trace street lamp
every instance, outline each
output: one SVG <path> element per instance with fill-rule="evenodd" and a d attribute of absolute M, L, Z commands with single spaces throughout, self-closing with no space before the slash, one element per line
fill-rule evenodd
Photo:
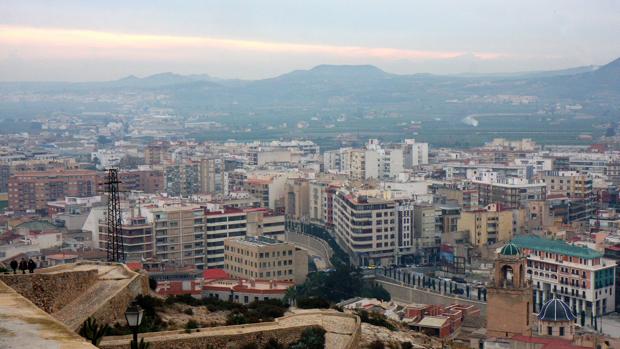
<path fill-rule="evenodd" d="M 138 341 L 138 329 L 142 321 L 143 317 L 143 309 L 133 302 L 127 309 L 125 313 L 125 317 L 127 321 L 128 325 L 133 331 L 133 340 L 137 345 Z"/>

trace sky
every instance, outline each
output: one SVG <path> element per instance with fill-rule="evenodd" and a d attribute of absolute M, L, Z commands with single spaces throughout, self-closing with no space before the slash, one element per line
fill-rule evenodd
<path fill-rule="evenodd" d="M 447 74 L 468 73 L 489 73 L 550 70 L 589 65 L 601 65 L 620 57 L 620 1 L 612 0 L 435 0 L 431 1 L 401 0 L 340 0 L 172 1 L 145 0 L 141 1 L 94 0 L 76 1 L 0 0 L 0 81 L 79 81 L 112 80 L 130 75 L 143 76 L 164 72 L 184 74 L 206 74 L 223 78 L 257 79 L 271 77 L 298 69 L 308 69 L 320 64 L 371 64 L 389 72 L 402 74 L 423 73 Z"/>

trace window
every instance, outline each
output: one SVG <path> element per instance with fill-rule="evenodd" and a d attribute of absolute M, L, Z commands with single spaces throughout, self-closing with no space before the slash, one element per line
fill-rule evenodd
<path fill-rule="evenodd" d="M 553 327 L 549 326 L 547 328 L 547 335 L 551 336 L 552 334 L 552 328 Z"/>
<path fill-rule="evenodd" d="M 560 327 L 559 330 L 559 334 L 560 336 L 564 336 L 564 327 Z"/>

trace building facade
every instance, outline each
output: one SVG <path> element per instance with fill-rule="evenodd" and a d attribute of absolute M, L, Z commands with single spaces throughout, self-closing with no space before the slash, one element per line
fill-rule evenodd
<path fill-rule="evenodd" d="M 224 267 L 227 273 L 233 277 L 243 279 L 288 281 L 300 284 L 305 281 L 308 270 L 308 255 L 306 251 L 295 247 L 294 244 L 265 237 L 248 237 L 226 239 L 224 243 L 225 255 L 225 260 Z"/>

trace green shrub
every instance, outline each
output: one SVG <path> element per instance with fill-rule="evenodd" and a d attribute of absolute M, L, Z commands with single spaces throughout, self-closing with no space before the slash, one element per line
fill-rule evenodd
<path fill-rule="evenodd" d="M 197 329 L 199 326 L 198 322 L 192 319 L 190 319 L 186 324 L 185 328 L 188 330 Z"/>
<path fill-rule="evenodd" d="M 285 349 L 284 345 L 279 342 L 276 338 L 270 338 L 267 343 L 263 346 L 263 349 Z"/>
<path fill-rule="evenodd" d="M 300 340 L 290 345 L 288 349 L 323 349 L 325 345 L 325 330 L 320 327 L 312 327 L 305 329 L 302 333 Z"/>
<path fill-rule="evenodd" d="M 362 322 L 368 323 L 373 325 L 378 326 L 384 327 L 392 331 L 396 331 L 396 327 L 393 324 L 389 322 L 385 316 L 381 314 L 372 312 L 370 313 L 364 310 L 357 312 Z"/>
<path fill-rule="evenodd" d="M 166 300 L 166 304 L 170 304 L 181 303 L 193 306 L 199 306 L 203 304 L 204 303 L 200 300 L 188 294 L 184 294 L 182 295 L 177 295 L 169 296 Z"/>
<path fill-rule="evenodd" d="M 385 345 L 382 341 L 378 340 L 375 340 L 369 344 L 369 349 L 385 349 Z"/>
<path fill-rule="evenodd" d="M 313 309 L 315 308 L 326 309 L 330 307 L 330 303 L 326 300 L 321 298 L 309 297 L 307 298 L 302 298 L 298 299 L 296 304 L 298 308 L 307 309 Z"/>
<path fill-rule="evenodd" d="M 89 317 L 84 323 L 81 328 L 79 332 L 81 336 L 91 341 L 92 345 L 98 346 L 101 340 L 109 331 L 109 326 L 106 324 L 99 325 L 95 319 Z"/>

